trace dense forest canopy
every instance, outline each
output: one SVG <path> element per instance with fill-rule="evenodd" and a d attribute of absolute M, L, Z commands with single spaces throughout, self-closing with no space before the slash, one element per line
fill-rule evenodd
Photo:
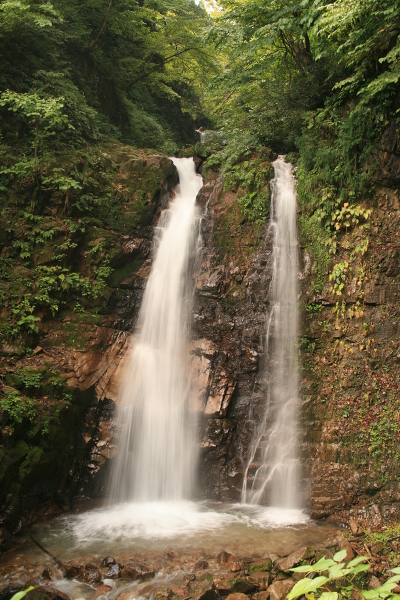
<path fill-rule="evenodd" d="M 266 152 L 287 153 L 297 164 L 301 232 L 308 249 L 318 256 L 316 288 L 322 286 L 336 250 L 336 213 L 346 222 L 349 210 L 364 215 L 360 200 L 371 192 L 371 179 L 377 168 L 377 149 L 384 129 L 398 127 L 400 115 L 400 4 L 395 0 L 222 0 L 197 4 L 192 0 L 51 0 L 3 0 L 0 4 L 0 191 L 3 195 L 0 232 L 3 243 L 13 244 L 13 255 L 3 257 L 9 270 L 14 259 L 31 269 L 32 253 L 24 231 L 9 225 L 19 219 L 31 228 L 44 211 L 60 211 L 47 205 L 51 198 L 62 207 L 63 218 L 90 218 L 96 210 L 111 215 L 114 192 L 103 159 L 95 150 L 112 141 L 172 154 L 195 144 L 195 126 L 221 131 L 206 147 L 196 144 L 196 152 L 208 159 L 207 166 L 224 171 L 226 185 L 242 185 L 247 190 L 240 203 L 244 218 L 258 224 L 265 220 L 268 210 L 266 179 L 271 175 L 261 159 L 252 160 Z M 23 326 L 35 329 L 37 307 L 55 312 L 47 293 L 23 306 L 25 296 L 21 291 L 13 293 L 14 325 L 3 328 L 6 338 L 15 337 Z M 89 165 L 97 174 L 83 175 L 84 165 Z M 103 264 L 103 282 L 111 270 Z M 2 297 L 8 303 L 9 288 Z M 71 268 L 61 264 L 51 269 Z"/>

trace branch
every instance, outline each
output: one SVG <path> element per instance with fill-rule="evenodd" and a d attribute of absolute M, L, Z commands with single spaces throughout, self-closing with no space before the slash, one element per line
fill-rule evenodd
<path fill-rule="evenodd" d="M 148 77 L 148 76 L 157 71 L 160 67 L 160 65 L 157 65 L 157 66 L 142 75 L 129 84 L 128 89 L 129 92 L 133 86 L 137 83 Z M 164 65 L 169 62 L 174 58 L 187 52 L 193 50 L 197 50 L 200 52 L 196 47 L 189 47 L 174 54 L 169 56 L 163 61 L 163 65 Z"/>
<path fill-rule="evenodd" d="M 89 46 L 89 51 L 92 51 L 93 49 L 96 45 L 103 31 L 108 19 L 109 14 L 112 4 L 113 0 L 110 0 L 106 13 L 106 14 L 100 29 L 96 37 L 91 43 Z"/>

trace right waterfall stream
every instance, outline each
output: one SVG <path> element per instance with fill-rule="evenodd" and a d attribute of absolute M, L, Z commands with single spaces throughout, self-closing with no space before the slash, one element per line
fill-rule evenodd
<path fill-rule="evenodd" d="M 267 318 L 266 349 L 266 398 L 265 411 L 256 429 L 251 443 L 248 462 L 245 470 L 242 493 L 242 502 L 250 504 L 265 504 L 280 508 L 301 508 L 301 495 L 299 489 L 299 473 L 300 467 L 298 425 L 298 378 L 297 355 L 298 315 L 297 303 L 298 289 L 298 250 L 296 220 L 297 205 L 291 164 L 287 163 L 281 155 L 273 164 L 275 173 L 275 177 L 271 183 L 271 204 L 269 233 L 272 238 L 273 247 L 272 260 L 272 277 L 269 294 L 270 308 Z"/>

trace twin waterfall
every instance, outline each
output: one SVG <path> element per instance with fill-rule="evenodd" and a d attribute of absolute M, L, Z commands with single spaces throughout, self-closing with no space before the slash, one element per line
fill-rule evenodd
<path fill-rule="evenodd" d="M 142 303 L 138 331 L 133 337 L 125 383 L 122 390 L 119 415 L 122 425 L 120 449 L 111 478 L 111 502 L 175 501 L 189 498 L 193 492 L 193 480 L 196 462 L 196 422 L 189 408 L 188 347 L 192 288 L 189 281 L 191 259 L 196 251 L 196 196 L 202 185 L 202 178 L 196 174 L 192 159 L 172 159 L 178 170 L 180 183 L 174 199 L 162 214 L 157 232 L 153 264 Z M 265 411 L 250 448 L 250 457 L 244 478 L 242 502 L 292 508 L 298 507 L 298 474 L 299 468 L 297 422 L 298 418 L 298 382 L 296 352 L 297 324 L 297 266 L 296 204 L 291 167 L 281 157 L 274 162 L 275 178 L 273 182 L 270 231 L 273 235 L 273 272 L 270 295 L 271 305 L 266 343 L 268 388 Z"/>
<path fill-rule="evenodd" d="M 111 502 L 118 502 L 131 500 L 142 502 L 161 500 L 178 500 L 190 497 L 193 490 L 193 473 L 195 461 L 196 424 L 188 407 L 188 340 L 192 289 L 189 284 L 190 259 L 195 250 L 196 196 L 202 185 L 202 177 L 196 174 L 194 161 L 187 159 L 172 159 L 178 170 L 180 183 L 173 201 L 161 216 L 156 236 L 155 256 L 142 303 L 137 336 L 133 336 L 131 354 L 120 401 L 120 419 L 123 425 L 119 451 L 111 482 Z"/>
<path fill-rule="evenodd" d="M 297 293 L 298 255 L 296 220 L 297 210 L 292 171 L 292 166 L 279 157 L 273 164 L 276 178 L 272 181 L 270 232 L 273 240 L 272 267 L 272 276 L 270 296 L 271 305 L 267 326 L 266 346 L 267 362 L 267 398 L 264 414 L 251 444 L 250 456 L 245 473 L 242 494 L 242 502 L 254 504 L 267 504 L 282 508 L 299 508 L 301 503 L 298 485 L 300 463 L 298 453 L 298 381 L 296 344 L 298 331 Z M 248 479 L 251 469 L 254 473 L 249 490 Z"/>

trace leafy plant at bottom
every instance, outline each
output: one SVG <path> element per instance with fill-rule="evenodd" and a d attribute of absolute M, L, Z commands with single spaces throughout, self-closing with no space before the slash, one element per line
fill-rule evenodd
<path fill-rule="evenodd" d="M 299 597 L 305 595 L 309 600 L 313 600 L 314 596 L 314 592 L 323 592 L 317 597 L 323 600 L 338 600 L 339 596 L 338 592 L 330 590 L 329 585 L 338 580 L 344 580 L 346 584 L 346 590 L 351 591 L 355 588 L 354 579 L 358 573 L 366 572 L 370 568 L 370 564 L 366 562 L 369 558 L 365 556 L 359 556 L 350 561 L 347 565 L 342 562 L 346 555 L 346 550 L 344 549 L 335 554 L 333 559 L 322 558 L 313 565 L 303 565 L 289 570 L 294 572 L 307 574 L 312 573 L 320 573 L 327 572 L 327 575 L 320 575 L 313 578 L 305 577 L 296 583 L 287 596 L 287 600 L 294 600 Z M 368 600 L 383 599 L 395 600 L 400 599 L 400 595 L 392 594 L 392 591 L 397 585 L 400 580 L 400 568 L 395 568 L 390 570 L 395 574 L 380 587 L 372 590 L 362 591 L 362 596 Z"/>

